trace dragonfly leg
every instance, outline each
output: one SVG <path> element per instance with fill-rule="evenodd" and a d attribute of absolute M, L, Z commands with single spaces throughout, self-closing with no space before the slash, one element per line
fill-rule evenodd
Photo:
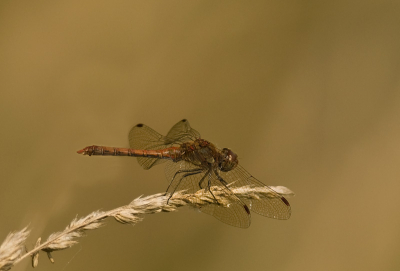
<path fill-rule="evenodd" d="M 211 188 L 211 174 L 209 174 L 209 177 L 208 184 L 205 190 L 206 190 L 205 193 L 206 191 L 207 193 L 207 189 L 213 197 L 216 203 L 219 205 L 219 203 L 215 196 L 212 192 L 210 186 Z"/>
<path fill-rule="evenodd" d="M 205 178 L 209 173 L 209 170 L 202 178 L 199 182 L 198 184 L 201 191 L 202 188 L 203 190 L 202 183 L 204 182 Z"/>
<path fill-rule="evenodd" d="M 179 181 L 177 185 L 172 192 L 169 197 L 167 201 L 167 205 L 170 199 L 173 195 L 183 179 L 189 176 L 201 173 L 202 171 L 201 169 L 197 169 L 195 170 L 189 170 L 191 171 L 187 170 L 186 172 L 188 172 L 182 176 Z M 167 190 L 168 192 L 168 190 L 170 186 L 169 186 Z M 184 170 L 183 172 L 185 172 Z M 175 179 L 175 176 L 174 177 Z M 172 181 L 171 182 L 172 184 Z"/>
<path fill-rule="evenodd" d="M 221 182 L 221 185 L 222 183 L 224 187 L 230 190 L 227 185 L 229 184 L 219 175 L 218 171 L 215 171 L 215 174 L 220 182 Z"/>
<path fill-rule="evenodd" d="M 201 170 L 202 169 L 189 169 L 187 170 L 178 170 L 174 175 L 168 186 L 165 194 L 167 194 L 168 191 L 173 182 L 178 174 L 183 173 L 195 172 L 199 171 L 200 174 Z"/>

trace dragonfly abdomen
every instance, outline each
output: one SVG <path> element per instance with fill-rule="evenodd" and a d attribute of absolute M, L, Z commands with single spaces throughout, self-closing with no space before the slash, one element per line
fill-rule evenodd
<path fill-rule="evenodd" d="M 122 156 L 143 157 L 165 159 L 170 159 L 174 161 L 178 161 L 181 160 L 181 152 L 179 147 L 172 147 L 164 149 L 158 150 L 145 150 L 125 148 L 108 147 L 104 146 L 99 146 L 93 145 L 78 151 L 79 154 L 87 155 L 91 156 L 91 155 L 114 156 Z"/>

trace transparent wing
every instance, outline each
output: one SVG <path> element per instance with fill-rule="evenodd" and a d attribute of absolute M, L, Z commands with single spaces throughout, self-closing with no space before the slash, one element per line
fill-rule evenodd
<path fill-rule="evenodd" d="M 153 150 L 163 149 L 179 145 L 187 141 L 193 140 L 200 137 L 200 134 L 195 130 L 190 127 L 189 123 L 185 118 L 173 126 L 168 133 L 167 136 L 163 136 L 151 128 L 146 125 L 142 124 L 138 124 L 132 128 L 129 134 L 129 139 L 130 147 L 134 149 Z M 141 166 L 145 169 L 149 169 L 154 166 L 162 163 L 167 161 L 164 159 L 152 158 L 138 157 L 138 161 Z"/>
<path fill-rule="evenodd" d="M 250 209 L 250 210 L 267 217 L 278 219 L 289 219 L 291 215 L 291 208 L 289 202 L 282 196 L 269 187 L 264 184 L 255 178 L 242 167 L 239 165 L 232 170 L 228 172 L 220 172 L 220 176 L 227 182 L 229 187 L 238 188 L 244 186 L 249 185 L 255 188 L 261 187 L 268 192 L 269 196 L 268 198 L 261 198 L 256 200 L 242 199 Z"/>
<path fill-rule="evenodd" d="M 201 207 L 200 211 L 213 216 L 223 222 L 236 227 L 247 228 L 250 224 L 251 219 L 250 214 L 246 209 L 247 208 L 246 204 L 233 194 L 230 190 L 220 183 L 213 172 L 210 174 L 208 170 L 200 168 L 186 161 L 181 161 L 176 163 L 169 161 L 166 166 L 166 176 L 169 183 L 174 177 L 174 180 L 169 187 L 167 192 L 174 193 L 175 191 L 186 190 L 186 193 L 194 193 L 200 190 L 209 195 L 210 192 L 207 188 L 210 180 L 211 187 L 216 186 L 220 188 L 225 194 L 225 196 L 231 201 L 229 207 L 223 207 L 216 203 Z"/>
<path fill-rule="evenodd" d="M 215 186 L 219 186 L 223 190 L 225 194 L 229 199 L 230 203 L 228 207 L 224 207 L 220 205 L 214 204 L 207 205 L 200 208 L 201 211 L 208 214 L 213 216 L 221 221 L 230 225 L 242 228 L 246 228 L 250 226 L 251 222 L 251 217 L 250 212 L 246 204 L 229 190 L 229 189 L 222 186 L 220 182 L 213 175 L 211 181 L 211 187 Z M 208 190 L 207 193 L 211 193 Z"/>
<path fill-rule="evenodd" d="M 178 142 L 182 143 L 188 141 L 194 140 L 198 138 L 200 138 L 200 134 L 195 129 L 191 128 L 190 124 L 189 124 L 188 120 L 184 119 L 174 125 L 170 130 L 166 136 L 167 143 L 174 142 L 174 143 Z"/>
<path fill-rule="evenodd" d="M 130 147 L 134 149 L 153 150 L 162 149 L 170 147 L 173 144 L 165 144 L 165 137 L 149 127 L 143 124 L 138 124 L 132 128 L 129 134 L 129 141 Z M 160 164 L 166 161 L 165 159 L 138 157 L 137 159 L 140 165 L 145 169 L 149 169 L 155 165 Z"/>

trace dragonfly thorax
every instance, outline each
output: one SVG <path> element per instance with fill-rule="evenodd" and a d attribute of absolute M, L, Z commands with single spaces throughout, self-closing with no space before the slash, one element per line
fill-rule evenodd
<path fill-rule="evenodd" d="M 207 169 L 211 167 L 215 167 L 224 172 L 227 172 L 235 168 L 238 164 L 237 155 L 229 149 L 227 148 L 220 150 L 213 144 L 203 139 L 198 138 L 194 141 L 186 142 L 181 145 L 180 150 L 182 154 L 181 159 L 185 160 L 191 163 L 200 167 Z"/>
<path fill-rule="evenodd" d="M 222 158 L 220 163 L 219 164 L 220 171 L 227 172 L 233 169 L 238 165 L 238 161 L 237 156 L 234 152 L 227 148 L 224 148 L 222 151 Z"/>

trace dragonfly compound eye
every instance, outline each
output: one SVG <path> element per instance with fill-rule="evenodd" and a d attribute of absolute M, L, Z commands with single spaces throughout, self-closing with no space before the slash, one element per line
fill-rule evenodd
<path fill-rule="evenodd" d="M 225 172 L 229 171 L 236 167 L 238 163 L 237 155 L 229 149 L 228 148 L 224 148 L 222 151 L 222 160 L 220 164 L 220 169 Z"/>

